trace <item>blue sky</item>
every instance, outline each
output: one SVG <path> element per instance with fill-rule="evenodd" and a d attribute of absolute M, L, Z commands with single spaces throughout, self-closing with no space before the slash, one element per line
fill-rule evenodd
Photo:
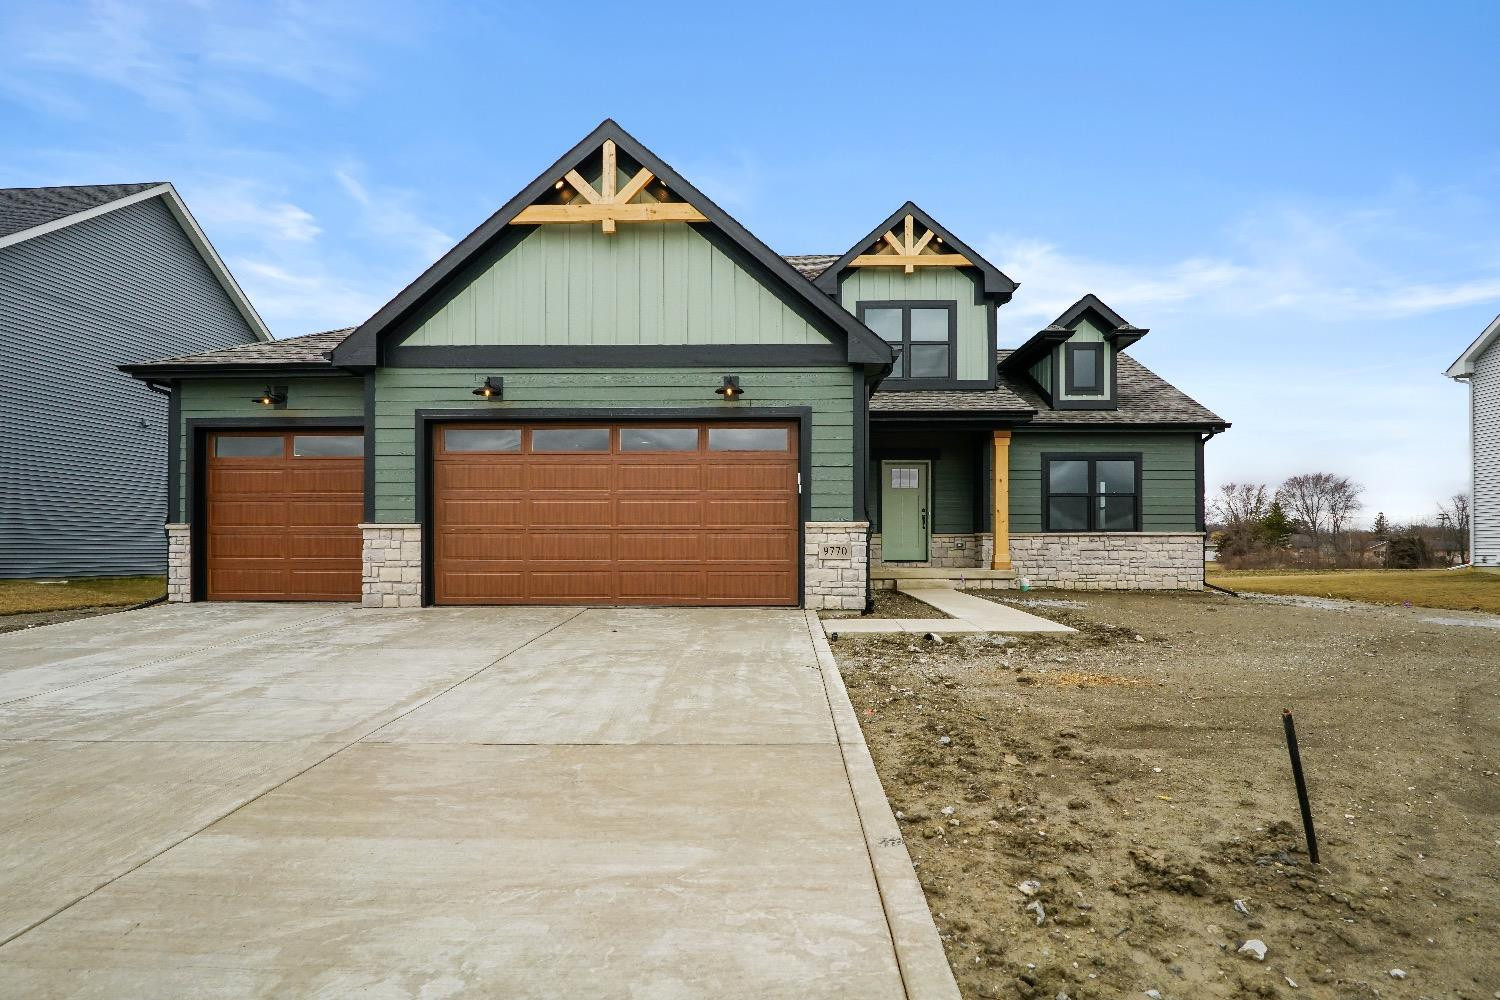
<path fill-rule="evenodd" d="M 0 181 L 5 186 L 171 179 L 276 333 L 285 336 L 359 322 L 603 118 L 613 116 L 777 250 L 839 253 L 908 197 L 917 201 L 1022 283 L 1001 314 L 1001 345 L 1015 345 L 1088 290 L 1152 333 L 1131 352 L 1236 425 L 1209 446 L 1208 483 L 1330 469 L 1366 484 L 1367 516 L 1417 517 L 1466 484 L 1465 391 L 1439 373 L 1500 309 L 1500 109 L 1494 90 L 1493 40 L 1500 36 L 1500 5 L 1351 3 L 931 5 L 703 5 L 267 3 L 78 2 L 0 5 Z"/>

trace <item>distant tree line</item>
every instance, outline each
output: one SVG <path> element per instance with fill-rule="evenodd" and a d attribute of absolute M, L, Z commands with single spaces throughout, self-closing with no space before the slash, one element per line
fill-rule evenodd
<path fill-rule="evenodd" d="M 1364 487 L 1344 476 L 1324 471 L 1294 475 L 1273 490 L 1266 483 L 1232 482 L 1222 484 L 1210 502 L 1212 540 L 1217 545 L 1218 561 L 1227 567 L 1322 566 L 1383 565 L 1393 569 L 1453 564 L 1467 559 L 1469 520 L 1469 496 L 1461 492 L 1440 503 L 1432 521 L 1415 520 L 1405 525 L 1393 525 L 1382 511 L 1376 514 L 1372 531 L 1352 526 L 1363 505 Z"/>

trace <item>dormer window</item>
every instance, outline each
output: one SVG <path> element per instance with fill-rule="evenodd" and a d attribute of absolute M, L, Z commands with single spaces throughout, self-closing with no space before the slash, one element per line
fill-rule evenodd
<path fill-rule="evenodd" d="M 894 380 L 951 380 L 956 378 L 956 355 L 957 301 L 920 300 L 916 301 L 862 301 L 857 304 L 857 315 L 867 326 L 899 352 L 889 379 Z"/>
<path fill-rule="evenodd" d="M 1065 345 L 1066 363 L 1066 390 L 1069 395 L 1093 395 L 1100 396 L 1105 394 L 1105 345 L 1101 343 L 1069 343 Z"/>

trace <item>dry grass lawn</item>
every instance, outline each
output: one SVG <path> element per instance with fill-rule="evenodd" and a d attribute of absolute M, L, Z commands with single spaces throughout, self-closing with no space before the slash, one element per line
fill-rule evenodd
<path fill-rule="evenodd" d="M 165 578 L 160 576 L 115 578 L 85 578 L 51 583 L 28 580 L 0 580 L 0 615 L 76 610 L 83 608 L 128 606 L 157 598 L 165 594 Z"/>
<path fill-rule="evenodd" d="M 1210 569 L 1207 577 L 1210 583 L 1238 591 L 1341 599 L 1388 605 L 1409 604 L 1420 607 L 1500 613 L 1500 574 L 1471 570 L 1351 570 L 1316 572 L 1277 570 L 1226 571 Z"/>

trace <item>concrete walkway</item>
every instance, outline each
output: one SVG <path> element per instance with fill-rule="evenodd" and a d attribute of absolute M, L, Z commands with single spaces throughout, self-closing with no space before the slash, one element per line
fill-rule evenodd
<path fill-rule="evenodd" d="M 483 608 L 376 611 L 305 605 L 190 605 L 105 616 L 0 637 L 0 994 L 36 998 L 316 996 L 443 997 L 958 997 L 935 931 L 815 618 L 793 611 Z"/>
<path fill-rule="evenodd" d="M 899 592 L 929 605 L 952 617 L 943 619 L 891 619 L 869 618 L 830 619 L 825 626 L 833 635 L 844 634 L 906 633 L 913 634 L 995 633 L 1025 634 L 1046 633 L 1067 634 L 1077 630 L 1004 604 L 990 601 L 943 586 L 926 586 L 898 587 Z"/>

